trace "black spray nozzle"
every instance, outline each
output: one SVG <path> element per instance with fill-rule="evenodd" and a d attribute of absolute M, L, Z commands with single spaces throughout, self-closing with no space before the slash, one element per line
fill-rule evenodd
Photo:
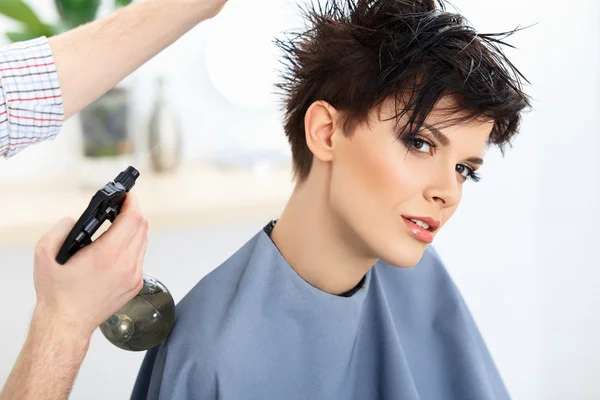
<path fill-rule="evenodd" d="M 115 178 L 114 182 L 122 184 L 128 193 L 133 187 L 136 181 L 140 174 L 138 170 L 131 166 L 130 165 L 127 169 L 122 172 Z"/>

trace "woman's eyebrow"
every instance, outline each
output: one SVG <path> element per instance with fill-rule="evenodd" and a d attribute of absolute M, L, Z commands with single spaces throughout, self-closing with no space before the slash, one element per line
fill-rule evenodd
<path fill-rule="evenodd" d="M 440 143 L 444 146 L 449 146 L 450 142 L 449 138 L 436 128 L 430 125 L 424 124 L 423 123 L 423 128 L 424 128 L 430 131 Z"/>
<path fill-rule="evenodd" d="M 473 164 L 477 164 L 475 165 L 480 166 L 483 164 L 483 159 L 479 157 L 469 157 L 471 158 L 467 158 L 465 161 L 469 162 Z"/>
<path fill-rule="evenodd" d="M 428 129 L 443 146 L 449 146 L 450 142 L 449 138 L 439 130 L 432 126 L 427 124 L 423 124 L 423 128 Z M 480 167 L 483 163 L 483 159 L 479 157 L 471 157 L 464 160 Z"/>

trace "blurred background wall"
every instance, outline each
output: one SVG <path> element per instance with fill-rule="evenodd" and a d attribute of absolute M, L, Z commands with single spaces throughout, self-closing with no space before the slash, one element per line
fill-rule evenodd
<path fill-rule="evenodd" d="M 270 37 L 285 29 L 299 26 L 290 1 L 231 0 L 220 16 L 197 27 L 123 83 L 131 91 L 129 132 L 137 150 L 126 157 L 100 161 L 85 159 L 81 149 L 81 126 L 75 117 L 54 142 L 37 145 L 0 166 L 0 298 L 4 310 L 0 335 L 0 383 L 6 378 L 23 342 L 35 298 L 32 282 L 32 249 L 37 239 L 63 215 L 78 216 L 96 189 L 94 184 L 112 179 L 124 164 L 132 163 L 143 171 L 136 190 L 152 226 L 145 270 L 159 277 L 179 300 L 203 276 L 227 258 L 271 218 L 276 218 L 292 188 L 289 172 L 289 153 L 281 127 L 278 99 L 272 95 L 277 53 Z M 482 182 L 465 186 L 465 196 L 457 214 L 438 237 L 436 246 L 472 311 L 514 399 L 600 399 L 600 383 L 595 376 L 600 367 L 600 323 L 596 314 L 600 302 L 595 283 L 600 281 L 600 263 L 597 258 L 600 193 L 598 116 L 599 94 L 600 5 L 592 0 L 575 0 L 559 6 L 536 0 L 505 0 L 501 1 L 453 0 L 480 32 L 499 31 L 536 24 L 507 40 L 518 48 L 507 53 L 532 83 L 527 90 L 535 98 L 534 110 L 525 116 L 520 136 L 504 157 L 492 149 L 487 156 Z M 120 351 L 96 334 L 71 398 L 76 399 L 128 398 L 143 354 Z M 178 170 L 160 174 L 149 165 L 148 129 L 158 76 L 164 77 L 166 95 L 176 112 L 184 145 Z M 51 0 L 30 0 L 31 6 L 48 19 L 56 18 Z M 0 19 L 0 31 L 12 28 L 11 22 Z"/>

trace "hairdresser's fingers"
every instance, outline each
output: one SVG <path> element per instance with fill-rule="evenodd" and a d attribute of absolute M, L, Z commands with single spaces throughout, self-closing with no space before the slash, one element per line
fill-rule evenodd
<path fill-rule="evenodd" d="M 125 251 L 128 256 L 128 259 L 137 260 L 140 252 L 143 247 L 146 240 L 147 240 L 148 224 L 147 220 L 143 219 L 139 229 L 131 239 L 125 247 Z"/>
<path fill-rule="evenodd" d="M 147 223 L 144 223 L 135 236 L 130 242 L 119 259 L 120 270 L 123 275 L 123 282 L 127 290 L 130 291 L 139 287 L 142 277 L 142 270 L 140 266 L 141 265 L 146 248 L 147 238 Z"/>
<path fill-rule="evenodd" d="M 121 214 L 125 214 L 129 212 L 141 213 L 141 210 L 137 196 L 133 193 L 129 192 L 126 197 L 124 202 L 121 208 Z"/>
<path fill-rule="evenodd" d="M 119 222 L 112 225 L 91 245 L 89 247 L 103 252 L 111 249 L 119 253 L 125 250 L 125 249 L 134 238 L 137 233 L 143 226 L 145 219 L 141 216 L 129 215 L 123 217 Z"/>
<path fill-rule="evenodd" d="M 139 204 L 137 197 L 132 193 L 128 193 L 121 207 L 120 212 L 115 219 L 112 224 L 111 228 L 116 229 L 123 223 L 131 222 L 131 217 L 139 217 L 143 216 Z"/>
<path fill-rule="evenodd" d="M 142 246 L 141 251 L 138 252 L 138 255 L 136 268 L 137 268 L 139 273 L 142 273 L 146 252 L 147 252 L 148 238 L 147 233 L 144 237 L 143 245 Z"/>
<path fill-rule="evenodd" d="M 98 238 L 97 242 L 102 243 L 102 246 L 108 246 L 112 248 L 125 249 L 134 238 L 139 229 L 147 225 L 147 222 L 139 210 L 139 206 L 137 203 L 137 198 L 129 193 L 123 205 L 122 210 L 108 230 Z"/>
<path fill-rule="evenodd" d="M 36 247 L 36 253 L 43 251 L 47 252 L 54 257 L 56 257 L 66 238 L 75 224 L 75 221 L 71 218 L 66 217 L 59 221 L 50 231 L 46 233 L 38 243 Z"/>
<path fill-rule="evenodd" d="M 147 240 L 147 234 L 148 224 L 147 222 L 143 222 L 139 229 L 132 238 L 127 245 L 121 252 L 120 259 L 124 269 L 129 270 L 132 274 L 137 266 L 140 256 L 140 254 L 144 251 L 144 247 Z"/>
<path fill-rule="evenodd" d="M 147 249 L 148 240 L 146 236 L 141 250 L 138 255 L 138 258 L 136 264 L 135 272 L 134 276 L 136 276 L 138 280 L 137 285 L 135 285 L 133 291 L 137 293 L 142 289 L 143 285 L 143 269 L 144 261 Z"/>

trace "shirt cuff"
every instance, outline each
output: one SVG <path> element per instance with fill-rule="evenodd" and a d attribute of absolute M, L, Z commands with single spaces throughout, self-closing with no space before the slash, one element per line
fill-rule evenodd
<path fill-rule="evenodd" d="M 52 139 L 59 133 L 64 121 L 63 101 L 56 68 L 50 45 L 46 36 L 31 40 L 12 44 L 0 50 L 0 157 L 11 157 L 30 145 L 46 140 Z"/>

